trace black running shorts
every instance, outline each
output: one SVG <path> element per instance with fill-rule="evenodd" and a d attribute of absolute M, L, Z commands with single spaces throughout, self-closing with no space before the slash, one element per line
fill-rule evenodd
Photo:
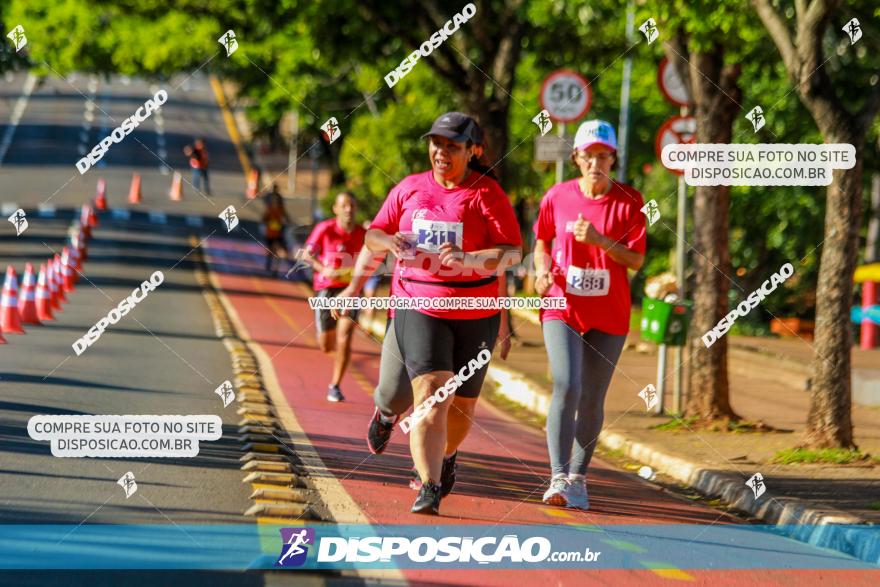
<path fill-rule="evenodd" d="M 411 379 L 427 373 L 439 371 L 450 371 L 457 374 L 479 355 L 482 350 L 487 349 L 491 352 L 494 348 L 500 324 L 500 312 L 492 316 L 476 319 L 447 319 L 432 317 L 414 310 L 398 310 L 394 314 L 393 325 L 401 354 Z M 475 398 L 479 396 L 488 367 L 488 363 L 477 371 L 454 392 L 461 397 Z"/>
<path fill-rule="evenodd" d="M 330 330 L 335 330 L 337 322 L 332 316 L 329 309 L 321 309 L 315 308 L 315 321 L 318 333 L 326 332 Z M 331 298 L 336 296 L 346 288 L 341 287 L 321 289 L 317 293 L 317 297 L 322 298 Z M 358 318 L 358 310 L 347 310 L 346 315 L 356 322 Z"/>

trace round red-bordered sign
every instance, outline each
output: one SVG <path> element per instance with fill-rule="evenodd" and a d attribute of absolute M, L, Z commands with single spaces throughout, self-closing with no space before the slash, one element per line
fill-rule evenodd
<path fill-rule="evenodd" d="M 688 89 L 685 85 L 675 69 L 671 67 L 668 58 L 664 57 L 661 61 L 658 67 L 657 80 L 661 92 L 668 101 L 679 106 L 689 106 L 690 102 L 690 97 Z"/>
<path fill-rule="evenodd" d="M 691 116 L 673 116 L 664 122 L 658 130 L 655 140 L 655 152 L 658 160 L 662 160 L 661 155 L 663 147 L 669 144 L 691 144 L 696 142 L 696 119 Z M 683 170 L 665 168 L 669 171 L 678 175 L 685 175 Z"/>
<path fill-rule="evenodd" d="M 553 72 L 545 79 L 542 85 L 539 98 L 542 108 L 546 110 L 554 121 L 561 122 L 573 122 L 585 116 L 591 108 L 592 94 L 587 78 L 571 70 L 562 69 Z"/>

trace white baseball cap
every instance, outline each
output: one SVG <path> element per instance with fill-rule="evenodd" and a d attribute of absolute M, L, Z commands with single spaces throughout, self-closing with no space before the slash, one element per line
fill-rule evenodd
<path fill-rule="evenodd" d="M 584 150 L 595 144 L 602 144 L 616 151 L 617 145 L 616 134 L 614 128 L 610 123 L 599 120 L 592 120 L 584 122 L 580 125 L 575 135 L 574 146 L 574 150 Z"/>

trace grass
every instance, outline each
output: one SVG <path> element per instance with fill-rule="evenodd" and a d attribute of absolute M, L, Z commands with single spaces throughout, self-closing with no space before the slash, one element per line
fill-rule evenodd
<path fill-rule="evenodd" d="M 799 448 L 793 448 L 780 451 L 774 456 L 772 462 L 782 464 L 794 464 L 798 463 L 805 464 L 821 463 L 834 464 L 847 464 L 869 460 L 880 463 L 880 459 L 856 450 L 840 449 L 824 449 L 814 450 Z"/>
<path fill-rule="evenodd" d="M 669 431 L 672 430 L 686 430 L 691 428 L 693 424 L 697 421 L 697 417 L 694 416 L 685 418 L 675 417 L 671 420 L 665 423 L 652 426 L 651 428 L 657 430 Z"/>
<path fill-rule="evenodd" d="M 880 502 L 874 502 L 870 504 L 868 506 L 869 509 L 880 511 Z"/>

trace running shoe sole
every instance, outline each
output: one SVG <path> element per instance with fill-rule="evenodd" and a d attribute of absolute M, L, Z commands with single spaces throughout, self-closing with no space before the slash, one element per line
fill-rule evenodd
<path fill-rule="evenodd" d="M 568 506 L 567 501 L 563 495 L 559 493 L 554 494 L 542 500 L 545 504 L 564 507 Z"/>

